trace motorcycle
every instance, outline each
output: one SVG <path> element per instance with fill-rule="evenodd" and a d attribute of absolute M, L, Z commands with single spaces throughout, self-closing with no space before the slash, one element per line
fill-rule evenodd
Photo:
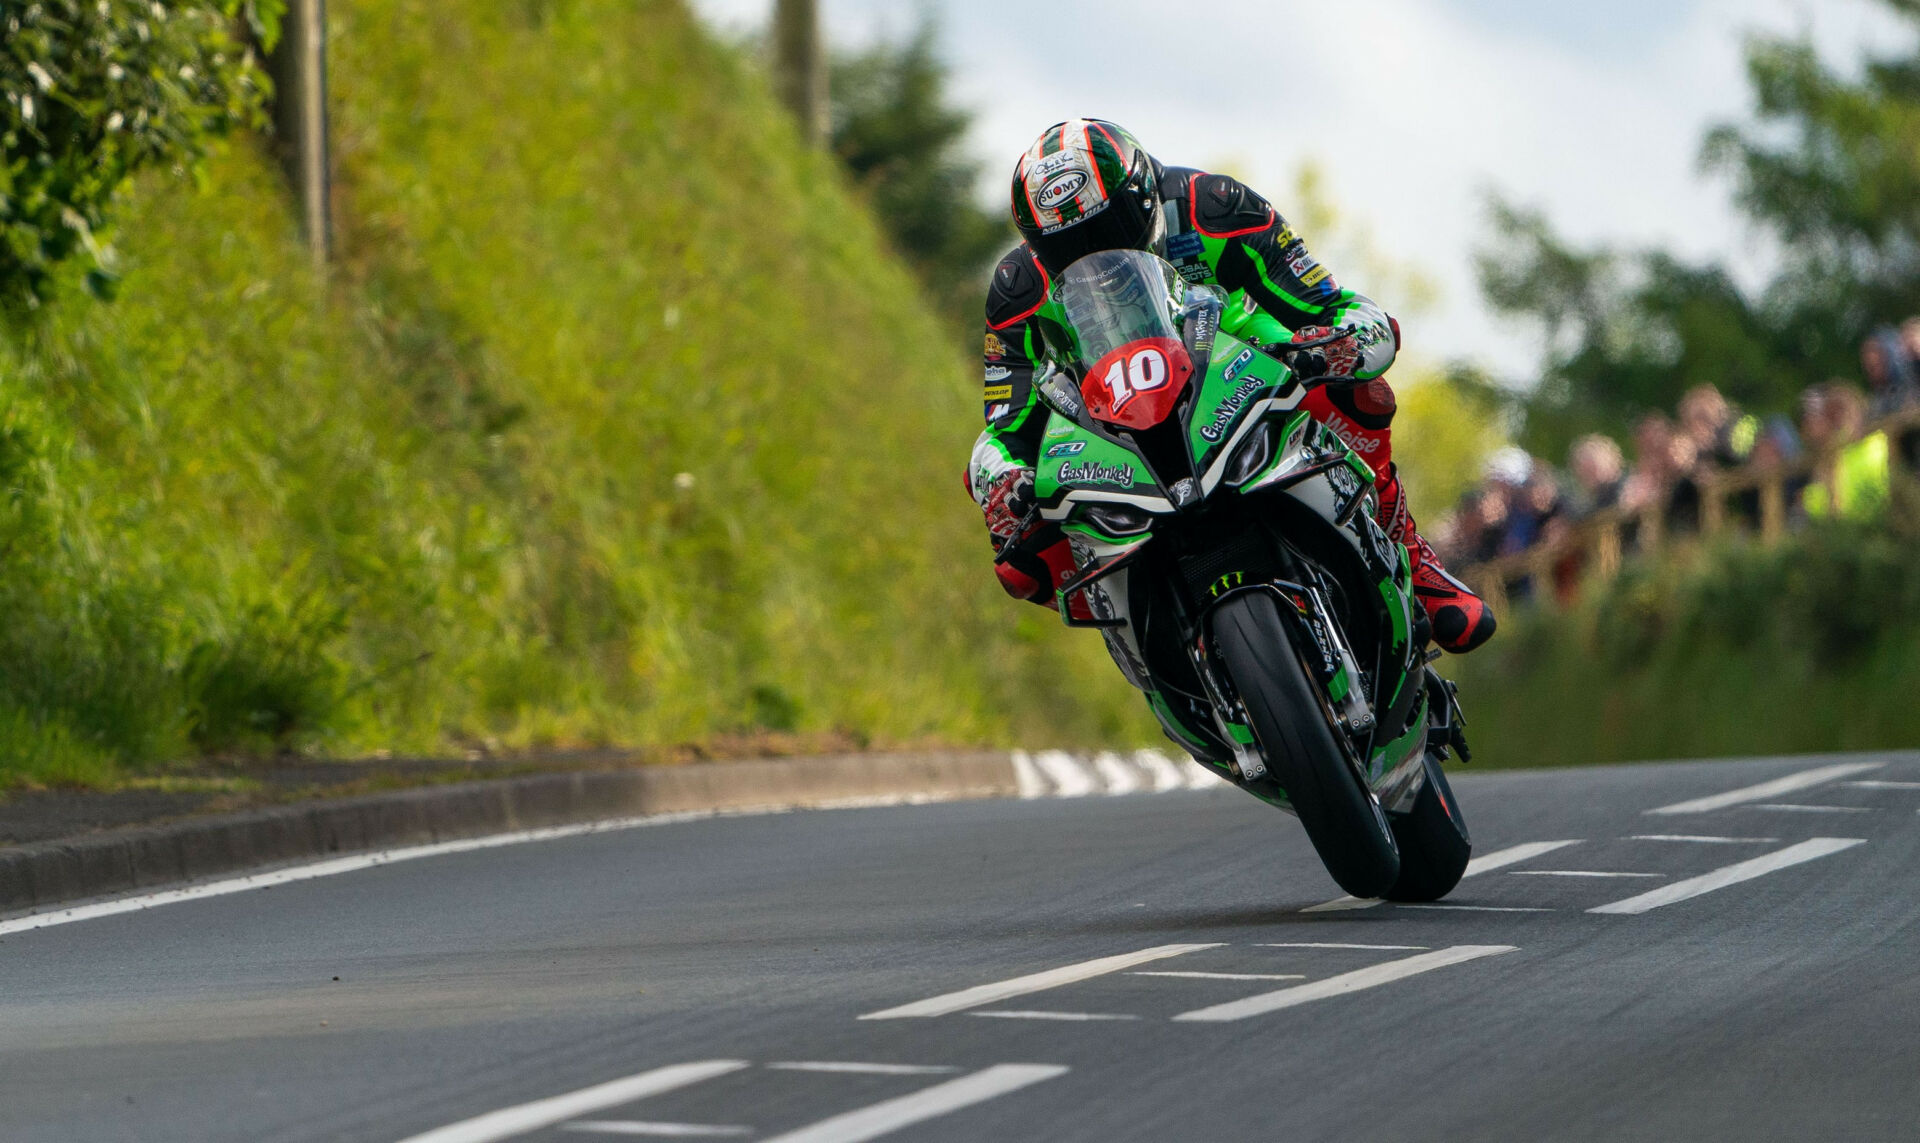
<path fill-rule="evenodd" d="M 1455 687 L 1432 670 L 1428 620 L 1413 594 L 1407 552 L 1377 525 L 1373 470 L 1335 434 L 1299 407 L 1308 390 L 1280 356 L 1332 340 L 1262 349 L 1219 328 L 1227 297 L 1217 288 L 1190 283 L 1150 251 L 1095 252 L 1070 266 L 1054 283 L 1042 326 L 1056 362 L 1035 381 L 1048 416 L 1029 521 L 1053 521 L 1068 536 L 1077 569 L 1057 590 L 1058 612 L 1069 626 L 1099 629 L 1120 672 L 1143 693 L 1167 735 L 1196 759 L 1259 799 L 1298 817 L 1331 877 L 1350 895 L 1432 901 L 1450 892 L 1465 871 L 1472 840 L 1441 766 L 1450 750 L 1470 759 Z"/>

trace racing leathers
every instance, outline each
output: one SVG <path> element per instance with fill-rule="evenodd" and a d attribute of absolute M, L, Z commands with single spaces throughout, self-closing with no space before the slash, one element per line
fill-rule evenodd
<path fill-rule="evenodd" d="M 1232 177 L 1168 166 L 1159 181 L 1162 222 L 1153 248 L 1189 281 L 1219 287 L 1229 295 L 1220 328 L 1241 339 L 1280 353 L 1311 390 L 1303 407 L 1340 436 L 1375 471 L 1383 528 L 1409 549 L 1416 592 L 1429 612 L 1435 641 L 1452 652 L 1472 650 L 1493 633 L 1493 616 L 1470 590 L 1445 572 L 1413 524 L 1391 456 L 1391 424 L 1397 403 L 1383 375 L 1394 361 L 1401 340 L 1397 323 L 1369 298 L 1341 287 L 1288 224 L 1262 197 Z M 1031 482 L 1047 417 L 1033 382 L 1049 362 L 1049 343 L 1063 344 L 1046 269 L 1024 242 L 998 263 L 986 302 L 983 397 L 986 426 L 974 448 L 968 472 L 968 489 L 986 514 L 997 548 L 1021 534 L 997 572 L 1009 594 L 1053 607 L 1055 590 L 1074 569 L 1064 534 L 1051 524 L 1019 529 L 1032 500 Z M 1320 342 L 1339 329 L 1350 334 L 1322 347 L 1286 352 L 1289 342 Z"/>

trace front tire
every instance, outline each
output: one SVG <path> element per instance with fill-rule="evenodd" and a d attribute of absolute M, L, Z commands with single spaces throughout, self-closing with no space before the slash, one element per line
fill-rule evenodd
<path fill-rule="evenodd" d="M 1243 703 L 1267 765 L 1286 794 L 1328 872 L 1344 891 L 1356 897 L 1380 897 L 1395 885 L 1400 872 L 1400 857 L 1392 831 L 1371 792 L 1362 784 L 1332 726 L 1326 706 L 1315 695 L 1273 598 L 1264 592 L 1250 592 L 1224 602 L 1212 617 L 1216 650 Z"/>
<path fill-rule="evenodd" d="M 1390 816 L 1390 823 L 1400 851 L 1401 863 L 1398 877 L 1386 895 L 1390 901 L 1431 902 L 1448 895 L 1463 876 L 1471 855 L 1471 838 L 1458 804 L 1436 757 L 1430 753 L 1425 756 L 1426 780 L 1409 814 Z"/>

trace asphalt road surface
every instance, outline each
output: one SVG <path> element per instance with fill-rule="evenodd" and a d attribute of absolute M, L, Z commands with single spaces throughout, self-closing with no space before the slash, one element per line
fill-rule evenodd
<path fill-rule="evenodd" d="M 478 1141 L 709 1138 L 805 1143 L 962 1140 L 1913 1139 L 1920 1133 L 1920 753 L 1641 766 L 1455 777 L 1480 855 L 1472 875 L 1442 906 L 1413 908 L 1341 900 L 1293 821 L 1230 789 L 1055 798 L 695 820 L 449 851 L 197 899 L 159 899 L 141 911 L 60 916 L 41 929 L 0 921 L 0 1140 Z"/>

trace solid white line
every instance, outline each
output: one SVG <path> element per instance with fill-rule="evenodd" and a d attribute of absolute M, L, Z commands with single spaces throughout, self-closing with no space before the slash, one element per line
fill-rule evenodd
<path fill-rule="evenodd" d="M 560 839 L 731 816 L 743 816 L 788 812 L 778 809 L 738 811 L 702 811 L 629 818 L 531 830 L 366 853 L 147 894 L 121 898 L 0 921 L 0 937 L 28 931 L 294 883 L 427 858 Z"/>
<path fill-rule="evenodd" d="M 735 1060 L 711 1060 L 664 1067 L 566 1094 L 496 1111 L 413 1136 L 400 1143 L 491 1143 L 548 1127 L 581 1115 L 689 1086 L 746 1068 L 748 1062 Z"/>
<path fill-rule="evenodd" d="M 941 1066 L 825 1061 L 795 1061 L 772 1063 L 764 1066 L 772 1070 L 843 1074 L 901 1075 L 948 1074 L 959 1071 L 959 1067 Z"/>
<path fill-rule="evenodd" d="M 1471 859 L 1462 875 L 1463 879 L 1496 870 L 1580 843 L 1580 839 L 1524 843 Z M 1346 896 L 1303 909 L 1303 913 L 1346 911 L 1376 907 L 1384 902 L 1379 899 L 1362 899 Z"/>
<path fill-rule="evenodd" d="M 1741 804 L 1762 801 L 1787 793 L 1811 788 L 1855 774 L 1882 768 L 1885 763 L 1848 763 L 1816 768 L 1752 786 L 1648 810 L 1648 814 L 1668 815 L 1707 812 Z"/>
<path fill-rule="evenodd" d="M 1083 797 L 1098 792 L 1099 786 L 1090 770 L 1066 751 L 1050 750 L 1038 752 L 1033 757 L 1034 762 L 1054 787 L 1053 796 L 1063 798 Z"/>
<path fill-rule="evenodd" d="M 1117 754 L 1110 752 L 1101 752 L 1094 757 L 1092 765 L 1104 784 L 1106 794 L 1110 796 L 1121 796 L 1139 792 L 1144 786 L 1143 776 Z"/>
<path fill-rule="evenodd" d="M 1173 1017 L 1175 1021 L 1206 1022 L 1234 1021 L 1267 1014 L 1282 1009 L 1380 986 L 1437 969 L 1478 959 L 1516 951 L 1516 946 L 1488 946 L 1467 945 L 1452 947 L 1384 963 L 1314 982 L 1180 1014 Z"/>
<path fill-rule="evenodd" d="M 1179 789 L 1186 785 L 1187 780 L 1178 763 L 1157 750 L 1143 749 L 1134 753 L 1133 760 L 1150 774 L 1153 780 L 1153 790 L 1157 793 Z"/>
<path fill-rule="evenodd" d="M 1318 942 L 1296 942 L 1292 943 L 1269 943 L 1256 945 L 1255 947 L 1309 949 L 1366 950 L 1373 951 L 1425 951 L 1428 946 Z"/>
<path fill-rule="evenodd" d="M 1773 804 L 1757 804 L 1747 807 L 1756 810 L 1810 813 L 1856 813 L 1873 812 L 1872 807 L 1857 807 L 1801 804 L 1771 803 Z"/>
<path fill-rule="evenodd" d="M 972 1017 L 1072 1022 L 1111 1021 L 1133 1021 L 1141 1019 L 1136 1015 L 1066 1012 L 1042 1010 L 990 1010 L 967 1013 Z"/>
<path fill-rule="evenodd" d="M 744 1126 L 695 1124 L 646 1121 L 588 1121 L 584 1120 L 561 1124 L 561 1131 L 643 1137 L 674 1137 L 689 1138 L 750 1136 L 756 1132 L 754 1128 Z"/>
<path fill-rule="evenodd" d="M 1117 972 L 1155 961 L 1222 946 L 1218 943 L 1203 944 L 1177 944 L 1158 946 L 1131 953 L 1090 960 L 1008 980 L 979 986 L 860 1016 L 861 1020 L 932 1017 L 945 1015 Z"/>
<path fill-rule="evenodd" d="M 1586 878 L 1664 878 L 1666 874 L 1641 872 L 1592 871 L 1570 870 L 1511 870 L 1508 875 Z"/>
<path fill-rule="evenodd" d="M 1770 837 L 1733 837 L 1690 835 L 1632 835 L 1625 840 L 1633 840 L 1717 844 L 1755 844 L 1776 843 L 1779 839 Z"/>
<path fill-rule="evenodd" d="M 838 1115 L 769 1139 L 764 1143 L 863 1143 L 912 1125 L 1066 1074 L 1070 1068 L 1053 1065 L 1009 1064 L 992 1067 L 904 1096 Z"/>
<path fill-rule="evenodd" d="M 1238 981 L 1283 980 L 1296 980 L 1307 978 L 1302 974 L 1222 973 L 1218 972 L 1187 971 L 1141 971 L 1128 974 L 1139 976 Z"/>
<path fill-rule="evenodd" d="M 1814 838 L 1772 853 L 1724 867 L 1701 876 L 1673 883 L 1640 895 L 1588 909 L 1590 913 L 1624 915 L 1641 914 L 1657 908 L 1683 901 L 1786 868 L 1846 850 L 1865 843 L 1865 839 Z"/>
<path fill-rule="evenodd" d="M 1906 781 L 1871 780 L 1861 780 L 1841 783 L 1842 785 L 1855 788 L 1905 790 L 1920 789 L 1920 782 Z"/>
<path fill-rule="evenodd" d="M 1459 904 L 1418 904 L 1402 903 L 1395 906 L 1402 909 L 1432 910 L 1439 911 L 1464 911 L 1514 913 L 1532 913 L 1554 911 L 1550 908 L 1534 907 L 1505 907 Z"/>

